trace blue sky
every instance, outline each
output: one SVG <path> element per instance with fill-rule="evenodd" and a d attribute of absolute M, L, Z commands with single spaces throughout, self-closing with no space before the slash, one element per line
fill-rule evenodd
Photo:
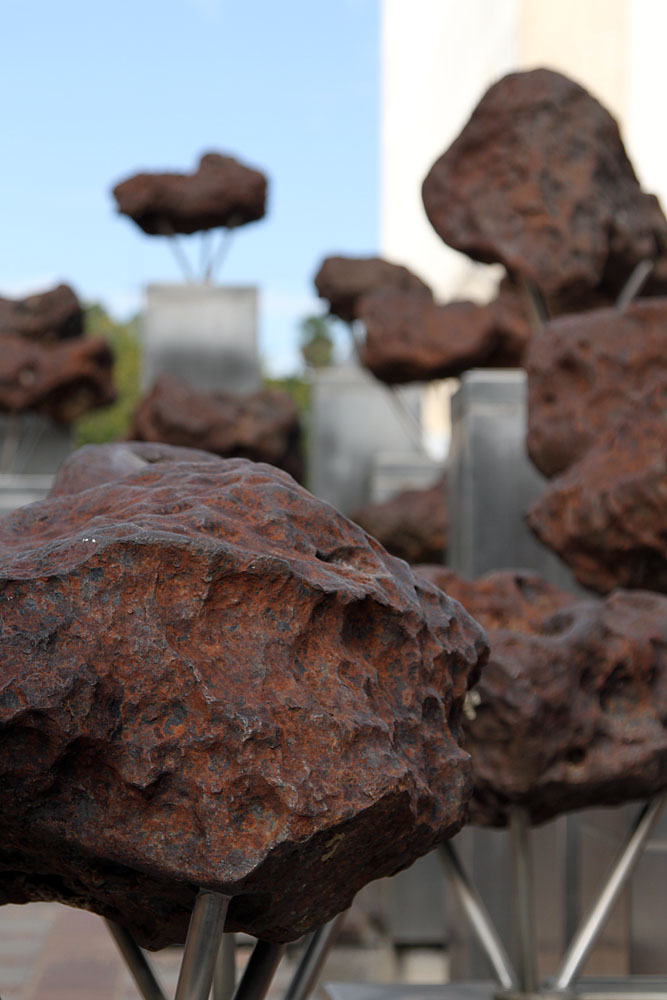
<path fill-rule="evenodd" d="M 379 0 L 116 0 L 112 3 L 83 0 L 4 0 L 0 100 L 2 118 L 0 295 L 16 296 L 64 280 L 84 299 L 102 301 L 121 318 L 138 308 L 146 282 L 179 280 L 180 270 L 164 240 L 149 237 L 115 212 L 110 190 L 114 183 L 140 169 L 192 170 L 201 151 L 226 151 L 269 174 L 268 217 L 238 231 L 220 276 L 221 283 L 257 283 L 262 293 L 261 344 L 268 368 L 285 372 L 296 365 L 298 319 L 323 307 L 313 294 L 312 277 L 322 257 L 333 252 L 364 254 L 378 251 Z M 196 237 L 184 239 L 185 250 L 193 250 Z"/>

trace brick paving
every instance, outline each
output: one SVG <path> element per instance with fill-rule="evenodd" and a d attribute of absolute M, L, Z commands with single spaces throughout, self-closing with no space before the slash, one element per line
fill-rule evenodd
<path fill-rule="evenodd" d="M 24 906 L 10 905 L 0 906 L 0 1000 L 140 1000 L 140 996 L 103 920 L 94 914 L 53 903 L 33 903 Z M 348 948 L 335 949 L 327 963 L 326 978 L 389 980 L 395 975 L 392 949 Z M 175 948 L 151 954 L 150 959 L 167 997 L 174 997 L 182 952 Z M 289 980 L 298 952 L 297 948 L 281 964 L 267 1000 L 279 1000 Z M 237 947 L 238 976 L 250 952 L 250 946 Z"/>

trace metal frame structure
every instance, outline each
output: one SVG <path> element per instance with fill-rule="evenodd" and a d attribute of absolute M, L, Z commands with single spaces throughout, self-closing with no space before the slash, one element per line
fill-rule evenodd
<path fill-rule="evenodd" d="M 515 969 L 480 896 L 468 875 L 453 844 L 448 841 L 441 845 L 439 851 L 446 873 L 472 928 L 492 967 L 499 987 L 495 992 L 496 997 L 512 998 L 587 997 L 586 986 L 577 984 L 577 977 L 595 944 L 620 893 L 633 872 L 667 799 L 667 792 L 648 801 L 640 810 L 600 891 L 599 896 L 567 947 L 555 977 L 540 984 L 538 979 L 534 930 L 533 899 L 533 876 L 530 846 L 530 822 L 525 810 L 514 809 L 511 814 L 510 827 L 514 861 L 515 918 L 519 964 Z M 667 1000 L 667 981 L 651 982 L 648 990 L 629 980 L 624 987 L 614 987 L 613 1000 L 648 1000 Z M 603 996 L 596 990 L 589 995 Z"/>
<path fill-rule="evenodd" d="M 264 1000 L 285 950 L 285 945 L 258 940 L 255 946 L 238 985 L 236 985 L 234 935 L 222 933 L 231 897 L 200 889 L 191 917 L 180 970 L 175 1000 L 208 1000 L 213 989 L 213 1000 Z M 306 1000 L 314 987 L 323 965 L 337 935 L 344 917 L 344 913 L 334 918 L 311 935 L 282 1000 Z M 167 1000 L 167 996 L 156 975 L 147 956 L 126 929 L 107 918 L 106 923 L 144 1000 Z"/>

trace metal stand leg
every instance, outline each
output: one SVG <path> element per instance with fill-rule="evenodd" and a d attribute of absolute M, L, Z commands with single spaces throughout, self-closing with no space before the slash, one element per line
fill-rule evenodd
<path fill-rule="evenodd" d="M 519 956 L 519 987 L 521 992 L 529 994 L 536 991 L 538 983 L 536 960 L 535 926 L 532 861 L 530 846 L 530 819 L 526 810 L 521 808 L 512 808 L 510 815 L 510 833 L 513 856 Z"/>
<path fill-rule="evenodd" d="M 236 939 L 234 933 L 224 933 L 216 961 L 213 984 L 213 1000 L 232 1000 L 236 985 Z"/>
<path fill-rule="evenodd" d="M 626 842 L 618 857 L 595 905 L 568 947 L 555 980 L 555 988 L 563 990 L 568 989 L 585 961 L 606 921 L 619 894 L 641 856 L 642 850 L 659 816 L 667 798 L 664 794 L 660 797 L 653 799 L 643 807 L 635 822 Z"/>
<path fill-rule="evenodd" d="M 616 308 L 622 310 L 628 306 L 639 293 L 654 267 L 654 261 L 650 259 L 644 259 L 637 264 L 631 273 L 626 283 L 622 289 L 616 301 Z"/>
<path fill-rule="evenodd" d="M 284 1000 L 305 1000 L 313 990 L 326 959 L 343 923 L 345 912 L 330 921 L 313 934 L 295 971 L 285 994 Z"/>
<path fill-rule="evenodd" d="M 476 935 L 490 962 L 500 985 L 506 990 L 515 989 L 517 985 L 517 977 L 510 959 L 479 894 L 464 869 L 457 852 L 449 840 L 439 845 L 439 855 L 452 885 Z"/>
<path fill-rule="evenodd" d="M 274 975 L 285 950 L 285 945 L 258 941 L 253 951 L 234 995 L 234 1000 L 264 1000 L 269 989 Z M 181 1000 L 177 995 L 176 1000 Z"/>
<path fill-rule="evenodd" d="M 208 1000 L 212 985 L 215 965 L 223 932 L 226 914 L 230 898 L 218 893 L 208 892 L 201 890 L 197 898 L 191 918 L 177 987 L 175 1000 Z"/>
<path fill-rule="evenodd" d="M 126 929 L 110 919 L 106 919 L 106 923 L 127 965 L 144 1000 L 166 1000 L 166 996 L 155 975 L 146 956 Z"/>

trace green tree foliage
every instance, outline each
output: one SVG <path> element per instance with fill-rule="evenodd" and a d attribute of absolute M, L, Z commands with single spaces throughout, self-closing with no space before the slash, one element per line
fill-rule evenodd
<path fill-rule="evenodd" d="M 316 369 L 329 366 L 332 362 L 334 345 L 334 340 L 330 327 L 330 318 L 326 315 L 321 314 L 305 317 L 300 324 L 300 348 L 302 356 L 307 367 Z"/>
<path fill-rule="evenodd" d="M 125 323 L 116 322 L 99 303 L 88 305 L 85 310 L 85 335 L 103 336 L 108 342 L 114 357 L 114 382 L 117 393 L 117 401 L 109 407 L 92 411 L 81 418 L 76 425 L 76 444 L 103 443 L 124 437 L 127 431 L 132 411 L 140 395 L 140 353 L 139 320 L 135 317 Z"/>

